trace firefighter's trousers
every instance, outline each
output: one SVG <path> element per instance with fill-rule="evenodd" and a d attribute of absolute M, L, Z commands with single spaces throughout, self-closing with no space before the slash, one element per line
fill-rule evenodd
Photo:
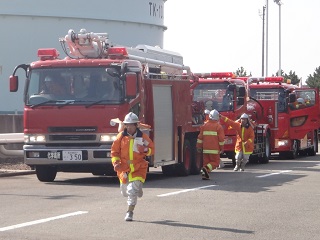
<path fill-rule="evenodd" d="M 203 156 L 203 164 L 204 168 L 206 165 L 209 169 L 211 171 L 215 169 L 219 166 L 220 162 L 220 154 L 210 154 L 204 153 Z"/>
<path fill-rule="evenodd" d="M 120 184 L 120 186 L 121 194 L 125 197 L 127 197 L 127 201 L 128 205 L 136 205 L 137 203 L 137 198 L 142 196 L 142 191 L 143 183 L 140 181 L 138 180 L 127 183 L 123 184 L 124 183 Z"/>
<path fill-rule="evenodd" d="M 244 167 L 248 161 L 251 154 L 244 154 L 243 151 L 239 151 L 241 152 L 237 152 L 235 156 L 236 164 L 239 167 Z"/>

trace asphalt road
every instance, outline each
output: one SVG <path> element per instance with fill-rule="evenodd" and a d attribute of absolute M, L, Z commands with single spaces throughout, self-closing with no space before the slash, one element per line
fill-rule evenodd
<path fill-rule="evenodd" d="M 0 240 L 17 240 L 21 239 L 40 240 L 109 239 L 113 240 L 136 239 L 156 240 L 161 239 L 269 239 L 320 239 L 320 213 L 319 208 L 320 186 L 320 155 L 313 157 L 302 157 L 295 160 L 283 160 L 277 159 L 271 160 L 269 164 L 248 164 L 245 172 L 233 172 L 230 163 L 226 168 L 217 170 L 211 173 L 212 180 L 202 181 L 199 176 L 177 177 L 166 177 L 162 175 L 160 169 L 152 169 L 144 186 L 144 196 L 139 200 L 135 210 L 133 222 L 125 222 L 124 218 L 126 210 L 126 199 L 120 195 L 118 179 L 114 177 L 97 177 L 90 174 L 64 173 L 58 173 L 56 181 L 52 183 L 42 183 L 38 181 L 35 175 L 21 175 L 0 178 Z"/>

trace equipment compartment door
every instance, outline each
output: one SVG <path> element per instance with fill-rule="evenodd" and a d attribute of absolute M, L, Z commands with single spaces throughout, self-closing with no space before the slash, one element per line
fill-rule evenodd
<path fill-rule="evenodd" d="M 154 161 L 155 165 L 159 166 L 167 164 L 167 162 L 174 160 L 174 155 L 173 132 L 173 117 L 172 90 L 172 86 L 168 85 L 153 85 L 153 92 L 154 114 L 154 136 L 155 150 Z"/>

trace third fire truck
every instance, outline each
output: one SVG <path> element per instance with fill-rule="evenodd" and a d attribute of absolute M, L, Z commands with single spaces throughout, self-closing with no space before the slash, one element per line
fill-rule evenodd
<path fill-rule="evenodd" d="M 307 88 L 301 88 L 295 85 L 283 82 L 283 77 L 264 77 L 262 78 L 249 78 L 246 80 L 249 90 L 250 100 L 247 107 L 252 119 L 256 121 L 257 125 L 256 135 L 263 147 L 256 145 L 255 151 L 263 150 L 268 156 L 272 153 L 278 153 L 282 157 L 291 159 L 296 158 L 298 154 L 314 156 L 318 150 L 318 140 L 319 118 L 320 112 L 319 107 L 319 94 L 317 89 Z M 261 160 L 253 155 L 251 159 L 253 161 Z"/>

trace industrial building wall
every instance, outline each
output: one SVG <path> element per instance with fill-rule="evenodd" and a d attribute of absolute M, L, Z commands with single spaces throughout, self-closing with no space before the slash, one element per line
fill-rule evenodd
<path fill-rule="evenodd" d="M 112 43 L 115 44 L 129 46 L 135 46 L 139 44 L 144 44 L 163 47 L 163 36 L 166 28 L 164 25 L 164 2 L 167 0 L 97 0 L 93 1 L 75 0 L 57 0 L 53 1 L 45 0 L 2 0 L 0 3 L 0 27 L 1 31 L 0 50 L 0 114 L 11 113 L 21 113 L 23 109 L 23 93 L 25 76 L 23 72 L 19 73 L 19 91 L 16 93 L 9 93 L 9 78 L 15 66 L 25 63 L 29 63 L 38 59 L 37 54 L 38 48 L 57 48 L 63 58 L 64 54 L 60 46 L 59 38 L 65 36 L 69 29 L 74 29 L 76 33 L 83 28 L 90 32 L 107 32 Z"/>

